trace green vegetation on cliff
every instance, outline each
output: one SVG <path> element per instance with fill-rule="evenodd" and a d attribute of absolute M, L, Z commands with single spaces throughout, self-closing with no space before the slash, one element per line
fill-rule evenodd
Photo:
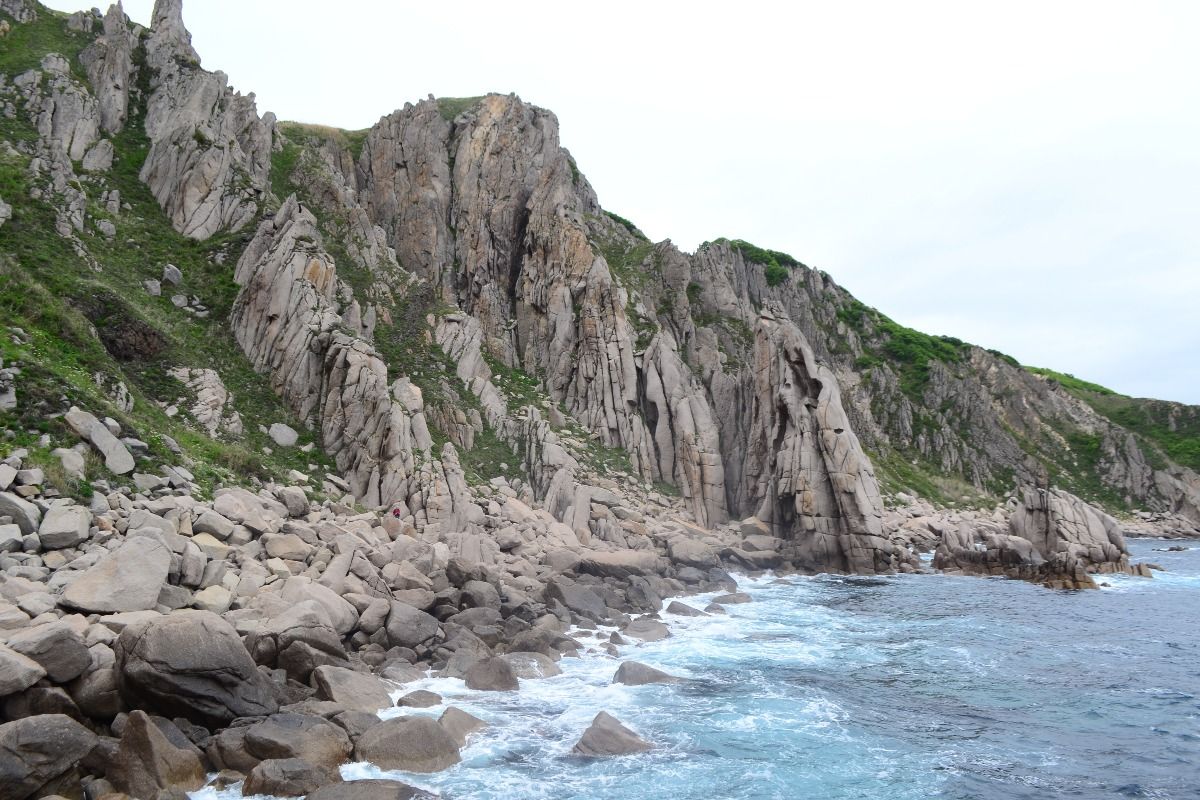
<path fill-rule="evenodd" d="M 106 182 L 79 182 L 88 197 L 88 227 L 77 234 L 87 251 L 83 256 L 55 230 L 55 210 L 46 199 L 32 199 L 27 155 L 0 155 L 0 194 L 13 205 L 13 218 L 0 227 L 0 325 L 24 330 L 26 339 L 4 331 L 0 350 L 5 366 L 19 367 L 16 410 L 0 413 L 0 428 L 13 432 L 15 443 L 34 447 L 33 458 L 59 474 L 58 460 L 38 451 L 37 438 L 49 433 L 54 446 L 68 446 L 78 440 L 59 417 L 71 404 L 117 420 L 124 434 L 145 441 L 156 463 L 187 466 L 206 490 L 227 483 L 244 483 L 247 477 L 280 478 L 290 469 L 307 470 L 309 463 L 332 467 L 318 447 L 310 453 L 275 446 L 262 429 L 281 421 L 303 432 L 305 426 L 283 407 L 264 376 L 257 375 L 232 338 L 227 319 L 237 289 L 232 280 L 233 267 L 251 231 L 219 236 L 202 243 L 177 234 L 138 174 L 150 148 L 143 129 L 144 105 L 133 104 L 126 129 L 113 139 L 115 160 Z M 215 368 L 223 380 L 246 431 L 240 436 L 211 438 L 188 418 L 193 392 L 169 373 L 175 367 Z M 0 51 L 0 71 L 37 65 L 48 51 L 78 53 L 84 38 L 68 32 L 62 16 L 44 12 L 34 24 L 14 26 Z M 0 134 L 15 141 L 36 141 L 36 131 L 19 116 L 4 122 Z M 142 281 L 161 280 L 166 264 L 175 265 L 184 276 L 180 287 L 163 284 L 161 297 L 149 295 Z M 124 208 L 114 216 L 98 201 L 101 191 L 119 189 Z M 91 492 L 87 484 L 62 479 L 59 490 L 81 496 Z M 124 384 L 134 404 L 125 412 L 113 398 L 118 384 Z M 93 220 L 109 220 L 117 230 L 111 240 L 93 227 Z M 171 295 L 188 297 L 188 309 L 175 306 Z M 164 436 L 175 440 L 183 452 L 173 453 Z M 100 470 L 91 470 L 88 478 L 112 477 Z"/>

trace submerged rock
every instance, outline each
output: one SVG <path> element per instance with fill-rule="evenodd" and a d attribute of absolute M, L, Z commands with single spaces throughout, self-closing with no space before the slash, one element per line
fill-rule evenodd
<path fill-rule="evenodd" d="M 635 686 L 650 684 L 677 683 L 680 679 L 660 670 L 635 661 L 626 661 L 621 664 L 613 678 L 613 683 Z"/>
<path fill-rule="evenodd" d="M 590 757 L 616 756 L 640 753 L 652 750 L 654 746 L 640 737 L 614 717 L 603 711 L 598 714 L 571 751 L 575 755 Z"/>

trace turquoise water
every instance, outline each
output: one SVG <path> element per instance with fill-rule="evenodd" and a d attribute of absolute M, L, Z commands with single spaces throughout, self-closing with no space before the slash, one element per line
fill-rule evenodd
<path fill-rule="evenodd" d="M 610 685 L 619 661 L 600 655 L 562 660 L 563 676 L 524 682 L 518 694 L 469 692 L 457 679 L 430 679 L 404 688 L 428 688 L 491 724 L 466 747 L 462 764 L 437 775 L 386 773 L 364 764 L 344 766 L 345 778 L 393 776 L 453 798 L 889 798 L 1200 798 L 1200 541 L 1183 553 L 1154 552 L 1173 543 L 1132 540 L 1135 557 L 1167 567 L 1156 579 L 1108 578 L 1101 592 L 1057 592 L 1014 581 L 925 575 L 878 578 L 815 577 L 740 581 L 756 602 L 730 607 L 728 617 L 670 618 L 673 637 L 663 642 L 623 648 L 623 655 L 689 679 L 678 685 L 627 687 Z M 646 755 L 590 761 L 573 758 L 568 752 L 596 712 L 607 710 L 658 747 Z M 703 596 L 685 601 L 703 607 Z"/>

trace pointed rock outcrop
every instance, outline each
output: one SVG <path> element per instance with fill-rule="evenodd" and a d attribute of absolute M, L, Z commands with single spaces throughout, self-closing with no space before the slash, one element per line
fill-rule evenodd
<path fill-rule="evenodd" d="M 268 189 L 274 122 L 273 114 L 258 116 L 253 95 L 244 96 L 229 87 L 226 75 L 203 70 L 183 22 L 181 0 L 157 0 L 146 45 L 147 64 L 151 71 L 151 92 L 148 102 L 145 124 L 151 147 L 140 175 L 179 232 L 194 239 L 205 239 L 220 231 L 240 229 L 254 218 Z"/>

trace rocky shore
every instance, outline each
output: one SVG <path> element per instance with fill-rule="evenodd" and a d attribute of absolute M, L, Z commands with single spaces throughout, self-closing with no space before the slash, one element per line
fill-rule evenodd
<path fill-rule="evenodd" d="M 342 782 L 339 767 L 358 760 L 387 770 L 444 771 L 484 721 L 449 707 L 438 719 L 383 710 L 437 706 L 439 697 L 400 688 L 428 674 L 460 679 L 473 690 L 518 691 L 522 682 L 552 678 L 560 660 L 593 650 L 614 658 L 614 680 L 632 686 L 675 678 L 625 658 L 627 645 L 670 635 L 662 615 L 717 614 L 751 598 L 739 592 L 733 574 L 837 573 L 887 575 L 924 569 L 1036 581 L 1055 588 L 1092 588 L 1095 574 L 1150 572 L 1130 563 L 1123 535 L 1188 535 L 1200 521 L 1200 475 L 1165 459 L 1146 462 L 1144 444 L 1061 391 L 978 348 L 954 346 L 947 358 L 1037 410 L 994 436 L 953 427 L 944 411 L 977 422 L 999 406 L 928 358 L 928 383 L 913 382 L 914 355 L 896 361 L 888 343 L 933 340 L 885 322 L 831 281 L 788 256 L 734 240 L 708 243 L 694 254 L 649 242 L 632 223 L 602 210 L 592 188 L 560 143 L 554 114 L 509 95 L 441 102 L 433 97 L 393 112 L 362 134 L 283 123 L 201 65 L 177 0 L 158 0 L 148 29 L 121 10 L 58 15 L 33 0 L 0 0 L 0 44 L 13 74 L 0 74 L 0 269 L 6 283 L 0 365 L 0 798 L 179 798 L 213 780 L 249 794 L 371 800 L 425 795 L 393 781 Z M 1042 421 L 1070 418 L 1113 457 L 1102 484 L 1153 510 L 1129 527 L 1063 490 L 1032 485 L 1025 451 L 1008 435 L 1057 428 Z M 969 476 L 971 487 L 994 498 L 1002 475 L 1023 488 L 988 512 L 939 509 L 897 494 L 889 510 L 881 490 L 884 464 L 896 476 Z M 602 713 L 579 731 L 573 755 L 584 760 L 647 751 L 634 722 Z M 668 598 L 721 593 L 707 608 Z"/>
<path fill-rule="evenodd" d="M 339 765 L 356 759 L 414 773 L 448 768 L 481 721 L 452 707 L 438 720 L 416 716 L 379 719 L 399 686 L 429 674 L 461 678 L 472 689 L 504 692 L 557 673 L 556 661 L 590 650 L 622 659 L 622 645 L 670 636 L 660 616 L 666 597 L 725 591 L 706 609 L 672 600 L 665 611 L 690 615 L 722 613 L 724 604 L 747 602 L 730 573 L 795 569 L 781 554 L 787 546 L 755 518 L 706 530 L 691 521 L 688 506 L 629 482 L 590 489 L 594 521 L 613 519 L 623 532 L 620 545 L 576 531 L 522 499 L 530 488 L 495 480 L 490 496 L 477 496 L 476 534 L 353 506 L 353 498 L 314 500 L 345 489 L 339 477 L 326 474 L 320 487 L 297 472 L 294 484 L 220 489 L 210 502 L 199 499 L 184 469 L 132 474 L 136 489 L 96 487 L 89 506 L 43 494 L 41 470 L 26 468 L 19 450 L 0 463 L 0 698 L 6 723 L 0 726 L 0 800 L 48 796 L 161 798 L 200 788 L 214 774 L 219 785 L 243 781 L 244 793 L 333 799 L 422 796 L 387 782 L 340 785 Z M 1024 578 L 1071 589 L 1093 585 L 1091 573 L 1149 572 L 1130 565 L 1116 521 L 1062 492 L 1030 489 L 1011 511 L 944 513 L 918 502 L 886 515 L 889 537 L 906 543 L 902 571 L 916 571 L 917 551 L 936 549 L 934 567 L 948 571 Z M 575 753 L 590 757 L 634 753 L 653 747 L 619 721 L 603 713 L 581 734 Z M 135 464 L 116 424 L 73 409 L 71 421 L 82 440 L 71 453 L 91 448 L 121 468 Z M 653 668 L 624 660 L 613 680 L 631 685 L 674 680 Z M 436 705 L 440 698 L 420 691 L 400 696 L 398 706 Z M 598 624 L 617 631 L 594 637 Z"/>

